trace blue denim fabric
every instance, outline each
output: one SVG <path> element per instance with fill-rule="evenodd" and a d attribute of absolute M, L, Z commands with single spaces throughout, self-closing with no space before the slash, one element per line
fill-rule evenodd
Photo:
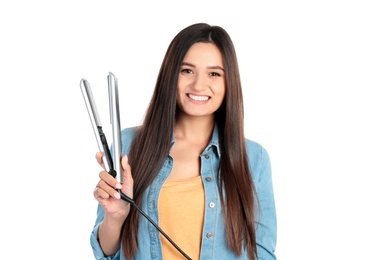
<path fill-rule="evenodd" d="M 205 195 L 205 210 L 200 259 L 230 260 L 231 259 L 248 259 L 245 250 L 241 257 L 236 256 L 227 246 L 224 221 L 218 189 L 217 180 L 217 173 L 220 157 L 218 141 L 218 132 L 215 127 L 212 138 L 209 144 L 201 155 L 201 172 Z M 267 151 L 259 144 L 253 141 L 246 139 L 246 145 L 250 167 L 260 205 L 256 230 L 256 235 L 258 255 L 258 259 L 267 260 L 276 260 L 275 252 L 277 231 L 276 214 L 273 190 L 270 160 Z M 139 222 L 138 247 L 137 253 L 133 259 L 137 260 L 158 259 L 163 259 L 159 232 L 148 220 L 140 215 Z M 142 206 L 142 210 L 158 224 L 158 199 L 160 190 L 164 182 L 170 174 L 173 163 L 173 158 L 168 156 L 161 170 L 153 182 L 146 190 L 143 197 Z M 90 237 L 90 242 L 96 259 L 115 260 L 124 260 L 124 257 L 120 249 L 115 255 L 106 257 L 104 255 L 97 240 L 97 235 L 99 226 L 104 216 L 104 210 L 98 205 L 96 222 Z M 135 128 L 127 128 L 122 131 L 122 154 L 128 154 L 133 136 L 135 132 Z M 174 145 L 174 137 L 171 144 Z"/>

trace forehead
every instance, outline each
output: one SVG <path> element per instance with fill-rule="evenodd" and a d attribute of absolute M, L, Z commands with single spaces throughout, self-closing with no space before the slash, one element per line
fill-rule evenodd
<path fill-rule="evenodd" d="M 223 64 L 222 54 L 218 48 L 214 43 L 194 43 L 189 49 L 184 58 L 183 62 L 197 63 L 202 64 L 206 64 L 209 66 L 216 66 L 214 65 L 222 66 Z"/>

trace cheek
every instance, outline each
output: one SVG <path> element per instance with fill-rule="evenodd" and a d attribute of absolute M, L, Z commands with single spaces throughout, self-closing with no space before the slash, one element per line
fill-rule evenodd
<path fill-rule="evenodd" d="M 215 85 L 214 92 L 215 93 L 220 96 L 223 96 L 224 98 L 226 91 L 226 86 L 224 82 L 220 82 L 222 83 Z"/>
<path fill-rule="evenodd" d="M 178 83 L 176 91 L 176 97 L 178 98 L 183 94 L 184 90 L 183 84 Z"/>
<path fill-rule="evenodd" d="M 176 100 L 180 105 L 185 97 L 185 84 L 183 84 L 183 82 L 178 81 L 176 92 Z"/>
<path fill-rule="evenodd" d="M 185 89 L 186 83 L 186 82 L 183 78 L 179 76 L 177 84 L 177 93 L 179 93 L 183 90 Z"/>

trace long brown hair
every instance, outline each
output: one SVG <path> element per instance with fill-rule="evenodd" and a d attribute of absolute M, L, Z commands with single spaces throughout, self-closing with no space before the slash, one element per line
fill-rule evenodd
<path fill-rule="evenodd" d="M 176 95 L 178 76 L 184 57 L 191 46 L 196 42 L 214 43 L 220 50 L 223 58 L 226 80 L 226 96 L 221 106 L 215 113 L 215 121 L 218 127 L 221 156 L 219 175 L 219 189 L 226 226 L 228 246 L 238 255 L 242 255 L 242 249 L 246 247 L 250 259 L 254 259 L 257 254 L 256 245 L 254 210 L 254 190 L 249 168 L 244 135 L 244 114 L 242 90 L 237 58 L 233 43 L 229 35 L 223 28 L 202 23 L 198 23 L 185 28 L 177 34 L 170 44 L 163 60 L 157 79 L 153 95 L 145 115 L 143 124 L 140 126 L 132 143 L 129 155 L 129 162 L 132 168 L 132 175 L 135 181 L 133 199 L 140 206 L 144 192 L 157 175 L 169 153 L 175 120 L 177 113 Z M 138 220 L 139 215 L 136 209 L 132 208 L 122 228 L 122 248 L 126 259 L 130 259 L 136 253 L 137 247 Z M 230 192 L 222 192 L 226 189 Z"/>

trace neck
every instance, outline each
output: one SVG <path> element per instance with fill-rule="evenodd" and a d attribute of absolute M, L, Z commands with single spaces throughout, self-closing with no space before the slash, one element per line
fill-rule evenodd
<path fill-rule="evenodd" d="M 206 117 L 190 117 L 192 118 L 182 116 L 176 121 L 174 129 L 175 139 L 183 139 L 194 142 L 198 143 L 199 142 L 207 142 L 210 140 L 214 126 L 214 116 Z"/>

